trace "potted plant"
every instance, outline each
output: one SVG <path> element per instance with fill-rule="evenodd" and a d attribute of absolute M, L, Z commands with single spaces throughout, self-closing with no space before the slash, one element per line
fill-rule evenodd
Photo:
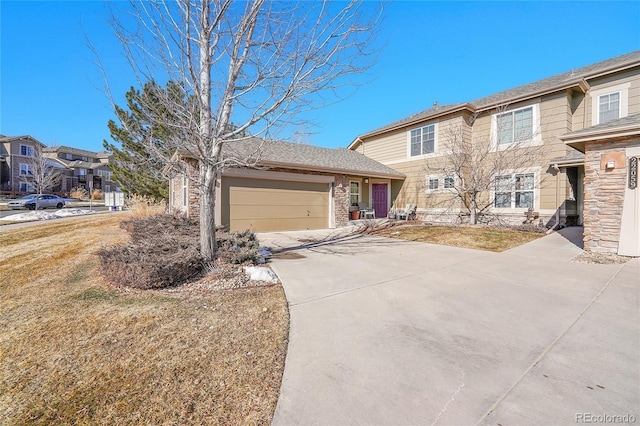
<path fill-rule="evenodd" d="M 352 203 L 352 204 L 349 208 L 350 220 L 355 220 L 359 219 L 360 215 L 359 207 L 357 203 Z"/>

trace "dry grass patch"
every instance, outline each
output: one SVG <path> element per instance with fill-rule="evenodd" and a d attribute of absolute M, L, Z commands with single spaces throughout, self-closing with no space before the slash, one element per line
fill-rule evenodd
<path fill-rule="evenodd" d="M 372 232 L 377 235 L 412 241 L 422 242 L 497 252 L 501 252 L 518 246 L 543 236 L 543 233 L 491 228 L 480 226 L 425 226 L 405 225 L 388 228 Z"/>
<path fill-rule="evenodd" d="M 99 275 L 99 261 L 95 252 L 104 244 L 119 244 L 126 241 L 126 232 L 118 227 L 125 215 L 103 215 L 7 231 L 0 234 L 0 340 L 0 424 L 12 425 L 33 424 L 266 424 L 270 422 L 277 401 L 287 343 L 288 317 L 284 295 L 280 286 L 257 287 L 224 292 L 200 291 L 120 291 L 105 284 Z"/>

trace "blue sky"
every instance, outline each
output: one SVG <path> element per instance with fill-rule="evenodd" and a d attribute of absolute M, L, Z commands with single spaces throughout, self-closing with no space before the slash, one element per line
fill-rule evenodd
<path fill-rule="evenodd" d="M 640 2 L 442 2 L 397 0 L 388 6 L 379 42 L 384 45 L 378 62 L 366 79 L 371 81 L 343 102 L 312 112 L 316 127 L 308 126 L 291 130 L 307 134 L 301 141 L 324 147 L 345 147 L 358 135 L 428 108 L 436 101 L 441 105 L 471 100 L 522 84 L 640 49 Z M 109 102 L 101 89 L 103 83 L 85 40 L 86 33 L 100 50 L 103 62 L 108 70 L 113 93 L 121 97 L 135 81 L 121 62 L 120 51 L 106 22 L 105 3 L 94 1 L 0 1 L 0 134 L 9 135 L 29 134 L 48 145 L 67 145 L 90 150 L 102 150 L 102 139 L 110 139 L 106 121 L 113 117 Z"/>

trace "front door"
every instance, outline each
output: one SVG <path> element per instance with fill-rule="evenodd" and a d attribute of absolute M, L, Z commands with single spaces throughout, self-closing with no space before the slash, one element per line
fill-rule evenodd
<path fill-rule="evenodd" d="M 375 211 L 375 216 L 378 218 L 382 218 L 387 217 L 388 211 L 388 184 L 372 184 L 372 206 Z"/>

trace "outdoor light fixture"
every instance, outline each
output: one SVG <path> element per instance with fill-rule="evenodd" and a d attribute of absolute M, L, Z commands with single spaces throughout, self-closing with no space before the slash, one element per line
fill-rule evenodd
<path fill-rule="evenodd" d="M 606 164 L 606 169 L 614 169 L 615 167 L 615 161 L 608 161 Z"/>
<path fill-rule="evenodd" d="M 368 184 L 369 183 L 369 179 L 367 178 L 365 178 L 364 181 L 365 184 Z"/>

